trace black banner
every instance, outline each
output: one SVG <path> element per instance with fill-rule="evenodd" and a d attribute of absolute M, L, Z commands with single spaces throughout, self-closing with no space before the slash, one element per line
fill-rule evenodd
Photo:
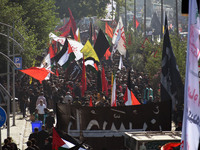
<path fill-rule="evenodd" d="M 66 104 L 57 104 L 57 128 L 78 137 L 80 133 L 83 133 L 84 137 L 112 136 L 120 136 L 123 132 L 132 131 L 171 131 L 171 104 L 168 100 L 163 102 L 146 104 L 144 105 L 131 106 L 109 107 L 88 107 L 84 106 L 80 107 Z"/>

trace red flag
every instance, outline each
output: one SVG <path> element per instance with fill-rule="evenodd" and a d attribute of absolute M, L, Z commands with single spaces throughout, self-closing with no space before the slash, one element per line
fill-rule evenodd
<path fill-rule="evenodd" d="M 96 71 L 98 71 L 98 67 L 96 63 L 94 63 L 94 68 L 95 66 Z"/>
<path fill-rule="evenodd" d="M 50 59 L 54 57 L 55 55 L 55 53 L 53 49 L 52 45 L 51 43 L 49 47 Z"/>
<path fill-rule="evenodd" d="M 85 62 L 84 57 L 83 59 L 82 72 L 82 76 L 81 81 L 82 89 L 81 93 L 82 91 L 82 98 L 84 96 L 85 92 L 87 89 L 86 76 Z"/>
<path fill-rule="evenodd" d="M 102 79 L 102 92 L 106 91 L 105 92 L 106 96 L 108 96 L 108 85 L 105 75 L 105 71 L 103 65 L 102 67 L 101 77 Z"/>
<path fill-rule="evenodd" d="M 123 98 L 124 100 L 125 105 L 140 105 L 141 104 L 137 99 L 131 90 L 127 89 L 129 88 L 127 87 Z"/>
<path fill-rule="evenodd" d="M 76 35 L 75 33 L 77 29 L 76 27 L 76 23 L 71 11 L 69 7 L 68 10 L 70 15 L 70 19 L 71 21 L 73 34 Z"/>
<path fill-rule="evenodd" d="M 136 30 L 139 25 L 139 23 L 137 19 L 136 20 Z M 133 23 L 134 25 L 135 16 L 133 16 Z"/>
<path fill-rule="evenodd" d="M 131 90 L 131 80 L 130 75 L 130 71 L 129 69 L 127 84 L 126 91 L 123 98 L 124 100 L 125 105 L 140 105 L 140 103 L 135 96 Z"/>
<path fill-rule="evenodd" d="M 106 50 L 106 54 L 105 52 L 104 56 L 106 59 L 107 61 L 111 55 L 111 53 L 109 49 L 110 49 L 110 47 Z"/>
<path fill-rule="evenodd" d="M 57 132 L 56 131 L 54 127 L 53 129 L 53 136 L 52 149 L 55 150 L 59 150 L 57 149 L 65 144 L 65 143 L 61 138 Z"/>
<path fill-rule="evenodd" d="M 145 48 L 146 41 L 147 42 L 149 43 L 148 37 L 147 39 L 146 37 L 141 47 L 144 48 Z"/>
<path fill-rule="evenodd" d="M 105 26 L 105 32 L 111 39 L 113 36 L 113 30 L 107 23 L 106 21 Z"/>
<path fill-rule="evenodd" d="M 161 147 L 161 150 L 173 150 L 173 147 L 177 147 L 182 143 L 168 143 L 164 145 Z"/>
<path fill-rule="evenodd" d="M 70 33 L 70 29 L 72 26 L 72 22 L 70 18 L 68 22 L 68 23 L 63 26 L 57 30 L 63 33 L 69 31 Z M 61 33 L 61 35 L 62 35 L 62 34 Z"/>
<path fill-rule="evenodd" d="M 67 26 L 60 36 L 65 37 L 67 37 L 68 36 L 70 32 L 70 28 L 72 27 L 71 18 L 67 24 Z"/>
<path fill-rule="evenodd" d="M 56 67 L 56 75 L 58 78 L 59 75 L 59 73 Z"/>
<path fill-rule="evenodd" d="M 90 101 L 89 106 L 92 107 L 93 107 L 92 98 L 90 95 Z"/>
<path fill-rule="evenodd" d="M 20 71 L 40 81 L 40 83 L 44 80 L 49 73 L 55 74 L 51 71 L 46 69 L 47 68 L 32 67 L 27 69 L 21 70 Z"/>
<path fill-rule="evenodd" d="M 73 52 L 71 45 L 70 45 L 68 41 L 68 54 L 72 52 Z"/>

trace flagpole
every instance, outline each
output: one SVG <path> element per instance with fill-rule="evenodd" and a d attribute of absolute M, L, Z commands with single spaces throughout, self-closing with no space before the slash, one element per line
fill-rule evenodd
<path fill-rule="evenodd" d="M 127 32 L 127 11 L 126 2 L 128 1 L 125 0 L 125 29 Z"/>
<path fill-rule="evenodd" d="M 136 40 L 136 0 L 134 0 L 134 26 L 135 38 L 135 42 Z"/>
<path fill-rule="evenodd" d="M 112 22 L 113 20 L 113 0 L 112 1 Z"/>
<path fill-rule="evenodd" d="M 160 36 L 161 40 L 163 36 L 163 0 L 161 0 L 161 35 L 160 33 L 161 37 Z"/>
<path fill-rule="evenodd" d="M 177 37 L 179 34 L 178 21 L 178 0 L 176 0 L 176 24 L 177 28 L 176 26 L 177 30 Z"/>
<path fill-rule="evenodd" d="M 144 0 L 144 38 L 146 38 L 146 0 Z"/>

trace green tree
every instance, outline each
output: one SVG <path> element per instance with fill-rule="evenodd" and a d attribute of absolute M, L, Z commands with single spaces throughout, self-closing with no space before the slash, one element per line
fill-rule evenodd
<path fill-rule="evenodd" d="M 72 12 L 75 19 L 81 19 L 82 17 L 86 17 L 97 16 L 98 18 L 101 17 L 105 16 L 106 12 L 106 8 L 107 4 L 111 1 L 107 0 L 73 0 L 56 0 L 56 6 L 59 7 L 58 12 L 60 16 L 60 18 L 63 18 L 65 16 L 69 16 L 68 8 L 70 8 Z"/>
<path fill-rule="evenodd" d="M 159 42 L 154 41 L 153 43 L 149 38 L 149 42 L 145 42 L 145 44 L 142 43 L 144 43 L 144 38 L 139 32 L 137 36 L 138 37 L 134 37 L 134 33 L 129 29 L 130 30 L 126 33 L 126 37 L 128 37 L 128 34 L 131 34 L 132 38 L 132 44 L 130 45 L 127 44 L 127 49 L 129 53 L 130 57 L 130 61 L 133 69 L 137 71 L 146 73 L 149 76 L 151 83 L 150 83 L 154 90 L 156 96 L 159 96 L 159 92 L 158 92 L 160 81 L 161 65 L 162 59 L 163 41 Z M 184 83 L 185 74 L 186 54 L 187 44 L 187 40 L 181 40 L 180 36 L 176 36 L 176 31 L 175 30 L 174 32 L 170 34 L 170 39 L 172 47 L 172 49 L 176 58 L 176 60 L 183 83 Z M 143 48 L 142 49 L 142 44 L 145 47 Z M 127 39 L 127 43 L 128 43 L 128 39 Z"/>
<path fill-rule="evenodd" d="M 35 59 L 37 55 L 41 55 L 42 52 L 48 47 L 49 37 L 49 33 L 53 31 L 58 22 L 57 12 L 55 12 L 56 8 L 54 0 L 28 0 L 24 1 L 16 0 L 8 1 L 10 0 L 2 0 L 0 6 L 1 11 L 0 12 L 0 18 L 1 22 L 5 23 L 12 26 L 20 32 L 23 37 L 24 37 L 25 41 L 23 41 L 21 37 L 14 31 L 14 38 L 21 44 L 24 49 L 21 53 L 19 46 L 15 46 L 15 51 L 20 54 L 23 58 L 23 66 L 30 67 Z M 7 54 L 7 38 L 0 35 L 0 50 L 6 54 Z M 0 25 L 0 32 L 6 34 L 8 33 L 8 29 Z M 10 39 L 10 49 L 12 50 L 13 43 Z M 13 32 L 9 32 L 10 36 L 13 37 Z M 0 61 L 6 61 L 1 59 Z M 1 67 L 6 65 L 1 65 Z"/>
<path fill-rule="evenodd" d="M 23 15 L 23 17 L 26 21 L 26 26 L 27 26 L 29 30 L 31 30 L 35 33 L 37 40 L 37 49 L 40 50 L 46 48 L 49 38 L 48 34 L 54 30 L 59 21 L 57 17 L 58 14 L 55 12 L 57 8 L 56 8 L 54 0 L 25 0 L 27 1 L 23 1 L 21 5 L 22 5 L 24 12 L 25 10 L 25 15 Z"/>

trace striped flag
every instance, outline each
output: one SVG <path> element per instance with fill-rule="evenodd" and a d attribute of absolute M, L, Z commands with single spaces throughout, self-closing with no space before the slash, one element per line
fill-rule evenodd
<path fill-rule="evenodd" d="M 126 106 L 131 105 L 140 105 L 141 104 L 137 99 L 131 90 L 131 80 L 130 75 L 130 71 L 129 69 L 127 84 L 126 90 L 123 98 L 124 100 L 124 102 Z"/>

